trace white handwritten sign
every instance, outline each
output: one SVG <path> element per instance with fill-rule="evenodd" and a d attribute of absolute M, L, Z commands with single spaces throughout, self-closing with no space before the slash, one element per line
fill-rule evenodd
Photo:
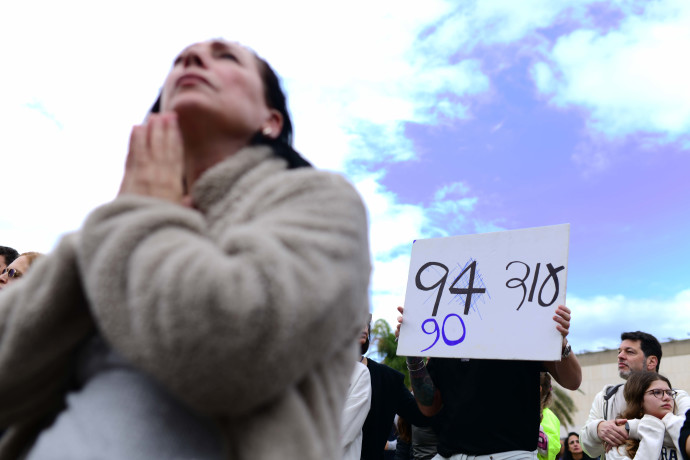
<path fill-rule="evenodd" d="M 490 233 L 417 240 L 413 245 L 405 302 L 404 321 L 401 327 L 397 354 L 404 356 L 424 356 L 491 359 L 560 360 L 562 338 L 552 317 L 558 305 L 565 304 L 567 265 L 569 238 L 569 224 Z"/>

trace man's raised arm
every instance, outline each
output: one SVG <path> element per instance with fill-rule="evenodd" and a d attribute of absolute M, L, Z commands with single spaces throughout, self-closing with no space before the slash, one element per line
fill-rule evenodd
<path fill-rule="evenodd" d="M 571 352 L 566 338 L 569 332 L 571 312 L 565 305 L 559 305 L 553 318 L 556 323 L 556 327 L 563 337 L 562 359 L 559 361 L 545 361 L 544 365 L 547 370 L 560 385 L 570 390 L 574 391 L 579 388 L 582 380 L 582 371 L 578 360 L 574 353 Z"/>
<path fill-rule="evenodd" d="M 410 376 L 410 380 L 413 392 L 418 406 L 420 410 L 425 416 L 430 417 L 435 415 L 440 411 L 442 404 L 440 393 L 436 388 L 426 368 L 426 362 L 424 358 L 420 357 L 407 357 L 406 361 Z M 398 323 L 395 334 L 397 339 L 399 333 L 403 318 L 404 307 L 398 307 L 398 311 L 402 314 L 398 318 Z"/>

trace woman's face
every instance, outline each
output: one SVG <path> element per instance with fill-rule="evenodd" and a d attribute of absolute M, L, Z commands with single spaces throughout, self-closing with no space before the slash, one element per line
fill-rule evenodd
<path fill-rule="evenodd" d="M 4 269 L 0 275 L 0 289 L 4 288 L 6 285 L 11 283 L 17 280 L 26 273 L 29 267 L 29 262 L 27 256 L 21 256 L 16 259 L 8 266 Z M 14 277 L 9 277 L 10 270 L 14 270 Z"/>
<path fill-rule="evenodd" d="M 660 380 L 655 380 L 644 393 L 642 408 L 644 413 L 660 418 L 662 418 L 667 414 L 673 412 L 674 406 L 674 398 L 665 392 L 671 390 L 667 382 Z M 654 390 L 658 390 L 657 392 L 661 397 L 657 398 L 654 394 Z"/>
<path fill-rule="evenodd" d="M 177 57 L 170 72 L 165 81 L 162 93 L 162 111 L 175 111 L 181 119 L 186 115 L 190 115 L 194 120 L 220 127 L 224 132 L 241 137 L 251 136 L 267 127 L 277 135 L 280 129 L 271 125 L 277 112 L 279 118 L 279 112 L 268 107 L 265 100 L 263 84 L 256 57 L 250 50 L 238 44 L 219 40 L 213 40 L 195 44 L 188 47 Z"/>
<path fill-rule="evenodd" d="M 568 445 L 568 450 L 572 453 L 581 453 L 582 451 L 579 440 L 579 437 L 575 435 L 571 435 L 568 439 L 567 441 Z"/>
<path fill-rule="evenodd" d="M 364 345 L 368 339 L 370 331 L 369 330 L 369 326 L 368 323 L 362 331 L 360 335 L 359 341 L 360 345 Z"/>

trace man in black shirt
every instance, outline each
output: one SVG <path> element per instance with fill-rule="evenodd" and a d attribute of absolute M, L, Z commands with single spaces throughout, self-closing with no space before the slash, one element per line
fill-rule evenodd
<path fill-rule="evenodd" d="M 582 378 L 580 366 L 566 339 L 569 331 L 571 312 L 566 306 L 558 306 L 554 318 L 557 329 L 563 337 L 562 360 L 554 362 L 434 358 L 430 359 L 428 369 L 423 358 L 408 357 L 407 362 L 415 398 L 422 413 L 431 417 L 443 410 L 445 423 L 439 434 L 438 454 L 443 458 L 453 460 L 466 457 L 462 455 L 486 456 L 486 458 L 534 459 L 536 455 L 540 419 L 539 415 L 540 405 L 539 377 L 541 371 L 548 371 L 560 385 L 571 390 L 579 388 Z"/>

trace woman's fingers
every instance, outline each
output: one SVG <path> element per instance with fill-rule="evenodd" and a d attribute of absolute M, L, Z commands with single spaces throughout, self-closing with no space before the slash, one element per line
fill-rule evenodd
<path fill-rule="evenodd" d="M 165 157 L 166 143 L 166 123 L 165 116 L 161 115 L 155 115 L 150 117 L 148 124 L 148 153 L 153 161 L 159 161 Z"/>
<path fill-rule="evenodd" d="M 177 122 L 176 114 L 172 113 L 151 115 L 145 124 L 133 128 L 130 140 L 130 147 L 120 194 L 129 193 L 155 197 L 175 202 L 182 203 L 183 188 L 182 184 L 183 168 L 183 146 L 182 139 Z"/>
<path fill-rule="evenodd" d="M 165 128 L 165 135 L 166 151 L 168 154 L 168 160 L 178 169 L 180 182 L 182 180 L 183 166 L 183 155 L 184 151 L 182 138 L 177 120 L 177 115 L 173 113 L 169 115 Z"/>
<path fill-rule="evenodd" d="M 136 193 L 136 186 L 135 184 L 137 164 L 141 155 L 147 150 L 147 129 L 146 125 L 135 125 L 132 129 L 130 136 L 129 148 L 125 165 L 125 172 L 118 195 L 130 193 Z"/>

